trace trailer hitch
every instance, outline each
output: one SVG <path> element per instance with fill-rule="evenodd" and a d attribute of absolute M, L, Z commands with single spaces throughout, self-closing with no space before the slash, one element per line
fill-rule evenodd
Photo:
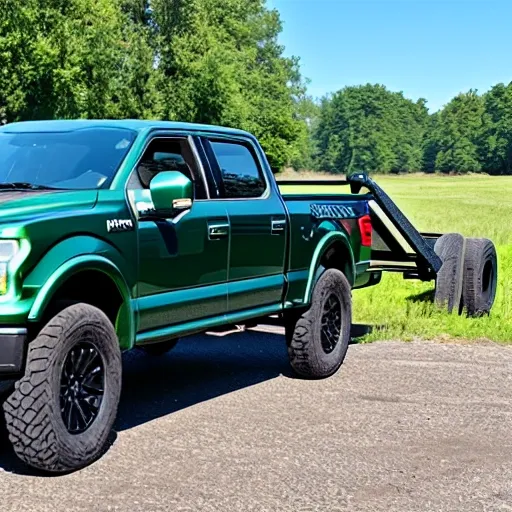
<path fill-rule="evenodd" d="M 362 187 L 366 187 L 372 194 L 376 202 L 416 253 L 419 257 L 428 273 L 435 277 L 441 268 L 442 264 L 441 260 L 432 247 L 412 224 L 384 190 L 373 180 L 365 173 L 354 173 L 347 178 L 352 194 L 358 194 Z"/>

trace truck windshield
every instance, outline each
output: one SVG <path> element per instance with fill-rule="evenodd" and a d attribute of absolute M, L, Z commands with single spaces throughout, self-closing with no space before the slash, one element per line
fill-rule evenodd
<path fill-rule="evenodd" d="M 13 183 L 22 183 L 64 189 L 88 189 L 105 188 L 109 185 L 136 137 L 136 132 L 127 129 L 95 127 L 66 132 L 11 133 L 7 132 L 0 132 L 0 184 Z"/>

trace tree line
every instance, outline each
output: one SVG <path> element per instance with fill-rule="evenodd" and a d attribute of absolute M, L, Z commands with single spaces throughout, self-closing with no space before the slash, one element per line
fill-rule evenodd
<path fill-rule="evenodd" d="M 259 137 L 273 167 L 278 170 L 296 158 L 295 151 L 308 136 L 306 124 L 297 114 L 297 104 L 305 91 L 297 59 L 285 57 L 277 39 L 282 27 L 278 12 L 266 8 L 265 0 L 98 0 L 3 0 L 0 18 L 0 122 L 7 123 L 22 120 L 66 118 L 138 118 L 175 120 L 232 126 L 248 130 Z"/>
<path fill-rule="evenodd" d="M 422 172 L 512 174 L 512 84 L 497 84 L 482 96 L 473 90 L 458 95 L 439 111 L 429 116 L 425 98 L 414 102 L 400 93 L 389 91 L 382 85 L 366 85 L 346 88 L 323 99 L 317 107 L 311 118 L 309 129 L 312 148 L 310 167 L 336 173 L 348 174 L 359 171 L 378 173 Z"/>
<path fill-rule="evenodd" d="M 230 126 L 248 130 L 258 137 L 275 172 L 287 167 L 346 174 L 363 170 L 371 173 L 426 172 L 485 172 L 496 174 L 512 174 L 512 85 L 498 84 L 482 96 L 472 91 L 457 96 L 439 112 L 429 115 L 425 99 L 413 101 L 378 84 L 347 87 L 317 101 L 310 98 L 296 57 L 286 57 L 278 39 L 283 27 L 278 11 L 267 8 L 265 0 L 57 0 L 3 0 L 0 21 L 0 124 L 23 120 L 67 118 L 135 118 L 176 120 Z"/>

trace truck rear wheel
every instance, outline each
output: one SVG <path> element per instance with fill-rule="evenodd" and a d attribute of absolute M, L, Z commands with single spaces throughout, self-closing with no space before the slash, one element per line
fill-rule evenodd
<path fill-rule="evenodd" d="M 51 319 L 29 346 L 24 377 L 16 383 L 14 391 L 3 404 L 9 438 L 18 457 L 30 466 L 49 472 L 60 473 L 78 469 L 91 463 L 101 455 L 107 443 L 117 412 L 121 388 L 121 355 L 118 340 L 112 323 L 102 311 L 90 305 L 79 303 L 66 308 Z"/>
<path fill-rule="evenodd" d="M 313 290 L 311 306 L 297 321 L 293 329 L 293 335 L 289 329 L 288 352 L 291 366 L 298 375 L 307 378 L 325 378 L 331 376 L 339 369 L 345 358 L 349 342 L 352 316 L 351 297 L 351 287 L 343 273 L 336 269 L 328 269 L 320 276 Z"/>
<path fill-rule="evenodd" d="M 442 262 L 442 266 L 436 277 L 435 296 L 434 300 L 437 305 L 451 313 L 454 311 L 458 314 L 462 291 L 465 247 L 466 243 L 465 238 L 461 235 L 457 233 L 449 233 L 440 237 L 435 243 L 434 250 Z"/>
<path fill-rule="evenodd" d="M 464 263 L 464 274 L 461 307 L 461 312 L 466 311 L 467 315 L 473 317 L 481 316 L 489 313 L 494 303 L 496 293 L 498 272 L 497 263 L 497 256 L 495 247 L 492 241 L 482 238 L 468 238 L 466 241 L 467 245 Z"/>

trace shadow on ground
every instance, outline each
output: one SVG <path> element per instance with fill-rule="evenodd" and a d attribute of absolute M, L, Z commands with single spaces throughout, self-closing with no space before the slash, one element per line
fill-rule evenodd
<path fill-rule="evenodd" d="M 123 388 L 117 421 L 114 428 L 117 433 L 123 431 L 210 399 L 275 378 L 282 375 L 293 379 L 283 335 L 274 332 L 248 331 L 225 336 L 205 335 L 188 337 L 180 341 L 172 351 L 160 357 L 149 356 L 138 349 L 123 355 Z M 0 470 L 27 475 L 39 474 L 22 463 L 15 455 L 10 445 L 4 425 L 0 423 Z M 351 328 L 354 340 L 371 332 L 371 326 L 355 325 Z"/>
<path fill-rule="evenodd" d="M 129 429 L 204 401 L 283 375 L 291 376 L 283 335 L 264 332 L 250 331 L 222 337 L 207 335 L 185 338 L 169 353 L 159 357 L 152 357 L 138 350 L 131 351 L 123 356 L 123 388 L 117 420 L 114 429 L 118 432 Z M 12 450 L 0 413 L 0 470 L 27 475 L 39 474 L 20 462 Z"/>
<path fill-rule="evenodd" d="M 406 298 L 407 301 L 417 303 L 419 302 L 424 303 L 432 303 L 434 302 L 435 290 L 429 290 L 427 291 L 419 294 L 411 295 Z"/>
<path fill-rule="evenodd" d="M 124 362 L 123 394 L 115 429 L 119 431 L 128 429 L 210 399 L 284 375 L 291 376 L 284 341 L 281 335 L 264 332 L 248 331 L 248 332 L 220 337 L 209 335 L 192 337 L 181 340 L 170 353 L 159 357 L 151 357 L 137 351 L 127 355 Z"/>

